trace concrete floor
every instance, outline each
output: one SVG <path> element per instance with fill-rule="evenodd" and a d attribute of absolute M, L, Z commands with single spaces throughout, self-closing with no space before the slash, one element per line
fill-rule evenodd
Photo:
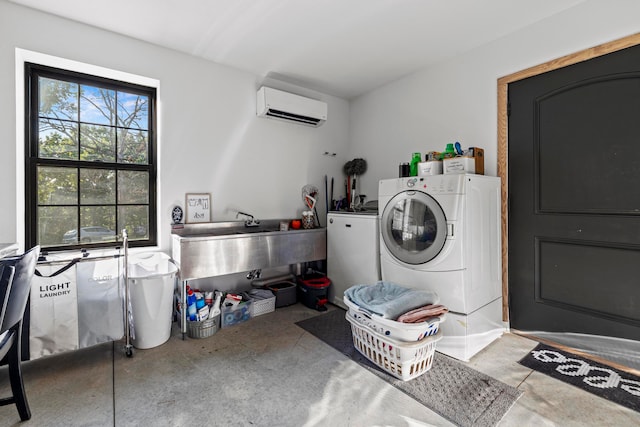
<path fill-rule="evenodd" d="M 122 342 L 108 343 L 85 349 L 23 363 L 25 385 L 32 412 L 32 420 L 21 424 L 14 405 L 0 407 L 0 425 L 53 426 L 360 426 L 451 426 L 449 422 L 295 325 L 296 321 L 315 316 L 319 313 L 298 303 L 252 319 L 246 323 L 221 330 L 213 336 L 205 339 L 181 339 L 176 324 L 170 340 L 161 346 L 147 350 L 136 350 L 132 359 L 125 356 Z M 470 360 L 470 366 L 525 392 L 502 420 L 499 426 L 617 426 L 640 425 L 640 414 L 522 366 L 516 362 L 538 343 L 512 334 L 506 334 Z M 0 369 L 0 394 L 8 391 L 7 368 Z"/>

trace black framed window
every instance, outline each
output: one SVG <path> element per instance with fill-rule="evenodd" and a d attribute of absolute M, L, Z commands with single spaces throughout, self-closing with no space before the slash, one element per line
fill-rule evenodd
<path fill-rule="evenodd" d="M 25 67 L 26 109 L 26 187 L 26 242 L 28 247 L 38 244 L 50 251 L 89 247 L 113 247 L 122 239 L 121 232 L 125 228 L 131 246 L 157 245 L 156 214 L 156 89 L 148 87 L 35 64 L 27 63 Z"/>

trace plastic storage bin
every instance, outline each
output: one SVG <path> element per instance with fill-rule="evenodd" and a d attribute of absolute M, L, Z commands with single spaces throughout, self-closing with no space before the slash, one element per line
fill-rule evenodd
<path fill-rule="evenodd" d="M 354 347 L 364 356 L 373 363 L 396 378 L 407 381 L 426 373 L 432 366 L 437 342 L 442 338 L 441 334 L 436 334 L 415 342 L 401 342 L 380 334 L 360 323 L 346 313 L 346 319 L 351 325 Z"/>
<path fill-rule="evenodd" d="M 252 300 L 251 316 L 254 317 L 275 311 L 276 305 L 276 297 L 270 290 L 266 289 L 256 289 L 248 292 Z"/>
<path fill-rule="evenodd" d="M 250 301 L 244 301 L 235 306 L 225 306 L 223 302 L 221 309 L 221 327 L 224 328 L 228 327 L 248 321 L 251 317 L 251 308 L 253 301 L 249 300 Z"/>
<path fill-rule="evenodd" d="M 345 295 L 343 300 L 348 309 L 347 316 L 368 327 L 378 333 L 396 340 L 407 342 L 423 340 L 423 338 L 438 334 L 440 323 L 445 320 L 445 316 L 441 316 L 433 319 L 427 322 L 411 323 L 398 322 L 390 319 L 386 319 L 378 315 L 369 313 L 354 303 Z"/>
<path fill-rule="evenodd" d="M 169 256 L 161 252 L 135 254 L 129 257 L 127 272 L 134 333 L 132 343 L 136 348 L 145 349 L 156 347 L 168 341 L 171 333 L 171 326 L 173 314 L 173 296 L 176 276 L 178 269 Z"/>
<path fill-rule="evenodd" d="M 289 281 L 284 281 L 266 286 L 275 294 L 276 298 L 275 307 L 278 308 L 290 305 L 297 303 L 297 286 L 295 282 Z"/>

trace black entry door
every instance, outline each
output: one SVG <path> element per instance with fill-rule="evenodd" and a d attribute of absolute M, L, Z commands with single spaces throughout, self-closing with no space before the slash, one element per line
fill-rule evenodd
<path fill-rule="evenodd" d="M 509 190 L 509 300 L 511 328 L 525 331 L 572 332 L 627 338 L 640 341 L 640 45 L 513 83 L 508 86 L 509 102 L 508 140 Z"/>

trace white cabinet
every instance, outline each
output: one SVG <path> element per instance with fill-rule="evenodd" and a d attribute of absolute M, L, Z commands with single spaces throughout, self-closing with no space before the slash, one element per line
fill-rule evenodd
<path fill-rule="evenodd" d="M 375 284 L 380 278 L 378 218 L 377 214 L 341 213 L 328 213 L 327 218 L 327 274 L 332 283 L 329 289 L 329 301 L 346 309 L 343 299 L 344 291 L 353 285 L 362 284 Z"/>

